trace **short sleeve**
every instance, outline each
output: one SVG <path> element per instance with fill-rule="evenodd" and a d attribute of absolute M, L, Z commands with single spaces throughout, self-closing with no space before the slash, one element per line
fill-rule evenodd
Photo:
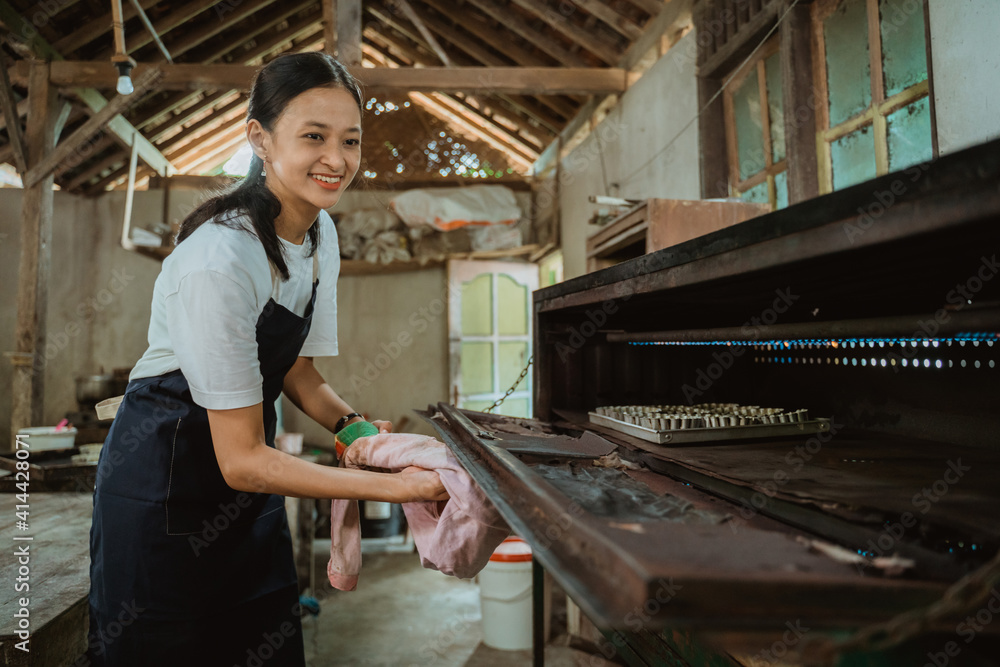
<path fill-rule="evenodd" d="M 178 290 L 165 298 L 168 331 L 175 356 L 188 383 L 194 402 L 207 409 L 232 409 L 250 406 L 263 401 L 263 380 L 260 372 L 256 336 L 257 306 L 255 297 L 245 287 L 229 276 L 213 270 L 199 270 L 183 276 L 178 285 Z"/>
<path fill-rule="evenodd" d="M 321 254 L 321 262 L 316 304 L 310 330 L 299 354 L 310 357 L 335 356 L 339 354 L 337 331 L 337 285 L 340 267 L 339 245 L 335 227 L 331 220 L 325 229 L 329 230 L 321 240 L 320 250 Z"/>

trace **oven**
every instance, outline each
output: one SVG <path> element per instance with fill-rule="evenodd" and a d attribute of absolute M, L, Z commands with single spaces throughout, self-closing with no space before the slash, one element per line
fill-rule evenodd
<path fill-rule="evenodd" d="M 503 417 L 437 404 L 422 412 L 559 584 L 606 635 L 634 648 L 679 628 L 748 648 L 799 627 L 794 650 L 817 664 L 847 651 L 871 651 L 914 642 L 931 648 L 958 640 L 960 624 L 996 596 L 1000 542 L 1000 264 L 1000 142 L 994 142 L 778 211 L 534 292 L 534 420 Z M 979 649 L 994 643 L 998 622 L 975 631 Z"/>

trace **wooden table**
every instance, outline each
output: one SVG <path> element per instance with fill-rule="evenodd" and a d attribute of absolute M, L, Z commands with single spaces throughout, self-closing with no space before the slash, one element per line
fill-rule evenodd
<path fill-rule="evenodd" d="M 92 514 L 92 493 L 31 493 L 28 499 L 30 513 L 28 531 L 16 529 L 15 505 L 18 501 L 14 493 L 1 493 L 0 518 L 4 554 L 0 564 L 0 665 L 41 667 L 69 665 L 85 652 L 87 639 L 89 576 L 89 536 Z M 17 600 L 22 597 L 29 598 L 30 641 L 28 653 L 17 649 L 17 620 L 13 614 L 21 608 Z M 23 545 L 29 545 L 29 592 L 15 591 L 19 565 L 16 550 Z M 14 541 L 14 536 L 33 536 L 32 541 Z"/>

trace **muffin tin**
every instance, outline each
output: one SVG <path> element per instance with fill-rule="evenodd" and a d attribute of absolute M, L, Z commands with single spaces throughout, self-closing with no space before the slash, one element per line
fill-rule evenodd
<path fill-rule="evenodd" d="M 830 419 L 810 417 L 806 409 L 786 410 L 782 408 L 764 407 L 753 405 L 745 406 L 734 403 L 704 403 L 692 405 L 640 405 L 602 406 L 589 413 L 590 422 L 611 428 L 657 444 L 711 442 L 750 438 L 790 436 L 830 431 Z"/>

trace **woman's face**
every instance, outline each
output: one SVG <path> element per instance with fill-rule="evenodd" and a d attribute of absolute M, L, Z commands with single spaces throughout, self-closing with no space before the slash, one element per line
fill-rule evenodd
<path fill-rule="evenodd" d="M 279 198 L 284 206 L 296 209 L 311 207 L 327 209 L 335 205 L 357 172 L 361 156 L 360 145 L 361 140 L 360 113 L 355 99 L 343 88 L 313 88 L 292 99 L 278 118 L 271 133 L 263 132 L 263 152 L 266 157 L 266 184 Z"/>

